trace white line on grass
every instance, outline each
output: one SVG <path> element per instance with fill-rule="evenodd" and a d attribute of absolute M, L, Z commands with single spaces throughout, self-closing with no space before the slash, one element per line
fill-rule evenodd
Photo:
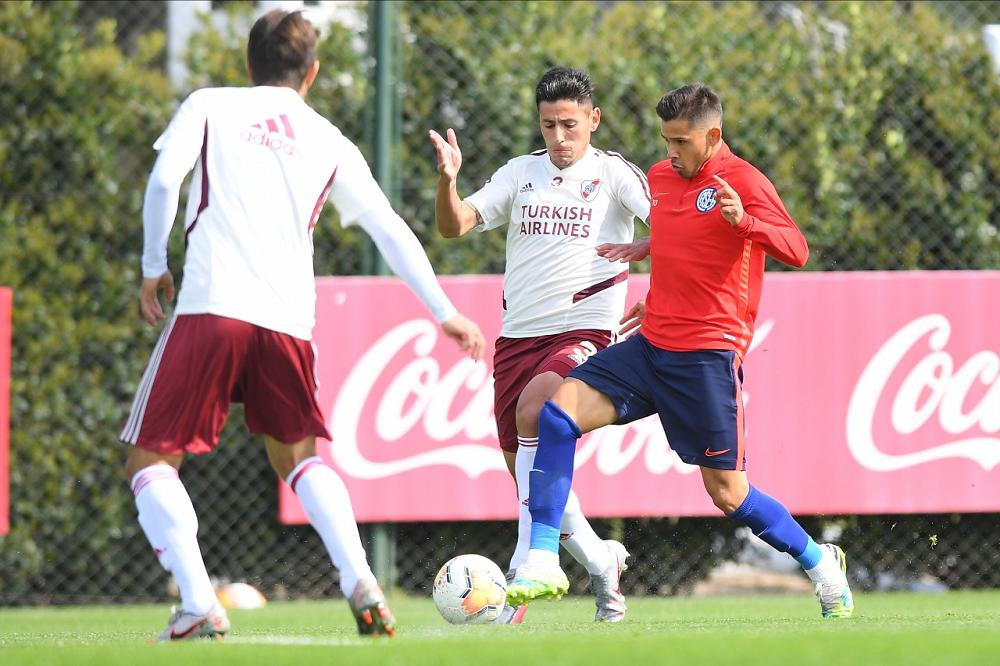
<path fill-rule="evenodd" d="M 355 638 L 339 638 L 335 637 L 323 638 L 304 636 L 269 635 L 251 635 L 249 636 L 227 636 L 223 643 L 283 645 L 308 646 L 356 646 L 372 644 L 376 641 Z"/>

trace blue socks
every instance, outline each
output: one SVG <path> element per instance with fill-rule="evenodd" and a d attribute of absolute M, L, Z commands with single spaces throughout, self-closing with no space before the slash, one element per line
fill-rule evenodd
<path fill-rule="evenodd" d="M 558 553 L 561 522 L 571 487 L 577 439 L 581 436 L 580 429 L 571 418 L 551 401 L 546 401 L 539 415 L 539 442 L 533 467 L 529 474 L 529 510 L 532 518 L 530 548 L 545 550 Z"/>
<path fill-rule="evenodd" d="M 546 401 L 539 415 L 539 443 L 533 467 L 529 474 L 529 509 L 532 519 L 530 548 L 558 553 L 561 522 L 572 483 L 576 445 L 582 433 L 573 419 L 551 401 Z M 782 504 L 751 485 L 748 495 L 739 508 L 727 516 L 751 528 L 754 534 L 779 551 L 791 554 L 804 569 L 811 569 L 819 563 L 822 553 L 819 547 L 794 519 Z"/>
<path fill-rule="evenodd" d="M 727 516 L 749 527 L 754 534 L 780 552 L 786 552 L 793 556 L 804 569 L 811 569 L 819 563 L 822 553 L 818 546 L 794 519 L 781 503 L 750 485 L 749 493 L 739 508 Z"/>

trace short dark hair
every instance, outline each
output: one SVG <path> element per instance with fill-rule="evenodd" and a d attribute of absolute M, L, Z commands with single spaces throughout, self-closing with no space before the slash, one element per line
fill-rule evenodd
<path fill-rule="evenodd" d="M 700 83 L 692 83 L 667 92 L 656 105 L 656 111 L 661 120 L 668 121 L 680 118 L 689 121 L 694 126 L 715 118 L 721 123 L 723 115 L 723 110 L 720 98 L 710 87 Z"/>
<path fill-rule="evenodd" d="M 257 85 L 280 85 L 299 88 L 316 58 L 316 46 L 319 34 L 317 29 L 298 11 L 289 11 L 274 9 L 261 16 L 254 24 L 250 32 L 247 47 L 247 57 L 253 81 Z"/>
<path fill-rule="evenodd" d="M 536 108 L 543 102 L 554 102 L 564 100 L 571 100 L 581 104 L 588 103 L 594 106 L 593 86 L 589 75 L 584 71 L 567 67 L 555 67 L 546 71 L 537 84 L 535 92 Z"/>

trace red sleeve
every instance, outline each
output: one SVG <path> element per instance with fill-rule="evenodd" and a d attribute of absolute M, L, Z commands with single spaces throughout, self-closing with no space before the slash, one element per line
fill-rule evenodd
<path fill-rule="evenodd" d="M 804 236 L 786 210 L 772 183 L 759 172 L 748 176 L 745 187 L 733 186 L 743 201 L 744 217 L 734 229 L 737 234 L 759 244 L 769 256 L 795 268 L 802 268 L 808 259 L 809 249 Z"/>

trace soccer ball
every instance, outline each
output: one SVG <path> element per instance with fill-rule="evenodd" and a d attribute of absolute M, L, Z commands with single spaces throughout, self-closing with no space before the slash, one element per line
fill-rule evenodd
<path fill-rule="evenodd" d="M 230 583 L 221 587 L 217 591 L 217 596 L 221 604 L 228 609 L 247 609 L 260 608 L 266 604 L 266 600 L 262 593 L 254 587 L 248 584 L 239 582 L 235 583 Z"/>
<path fill-rule="evenodd" d="M 456 556 L 444 564 L 436 576 L 433 585 L 433 599 L 438 610 L 444 619 L 453 624 L 481 624 L 493 622 L 500 614 L 505 604 L 506 594 L 506 581 L 501 569 L 493 562 L 487 558 L 476 554 L 466 554 Z"/>

